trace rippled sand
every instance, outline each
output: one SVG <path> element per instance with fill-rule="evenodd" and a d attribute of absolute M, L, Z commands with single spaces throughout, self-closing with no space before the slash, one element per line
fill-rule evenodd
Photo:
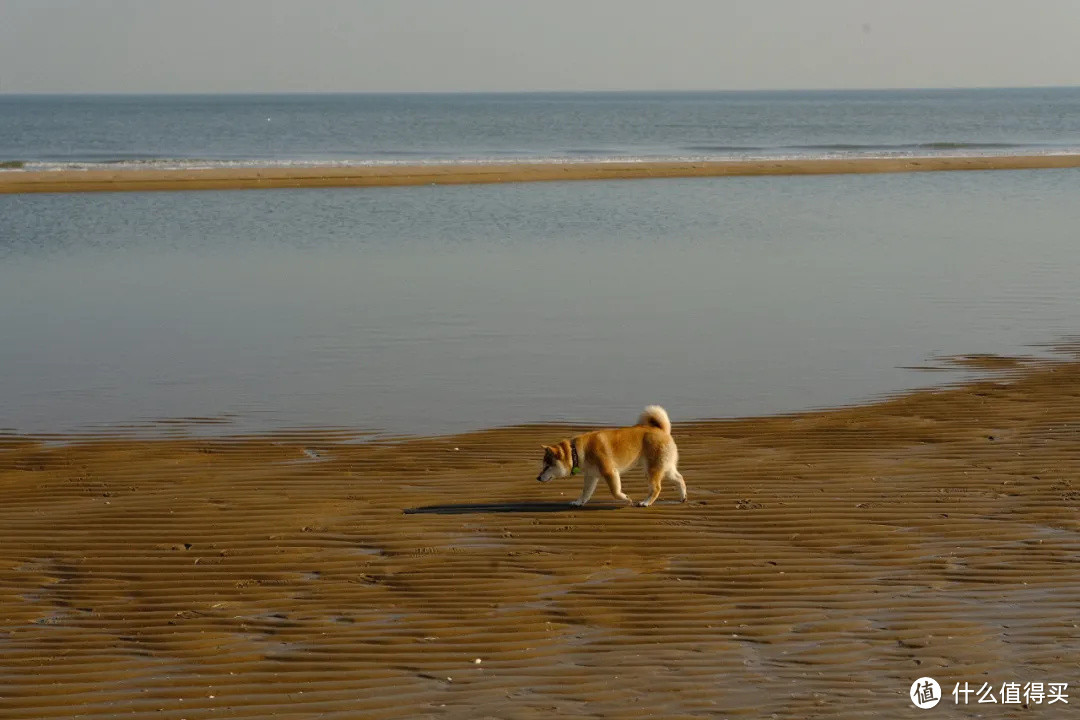
<path fill-rule="evenodd" d="M 691 161 L 573 162 L 461 163 L 405 165 L 250 167 L 190 169 L 161 169 L 127 168 L 103 170 L 27 171 L 20 170 L 0 172 L 0 193 L 246 189 L 323 187 L 396 186 L 441 184 L 477 184 L 515 182 L 693 177 L 917 172 L 934 171 L 1080 168 L 1080 154 L 1046 154 L 1042 155 L 897 157 Z"/>
<path fill-rule="evenodd" d="M 0 718 L 262 718 L 839 717 L 917 717 L 906 693 L 915 677 L 933 675 L 946 691 L 934 716 L 1012 717 L 1020 707 L 955 707 L 950 693 L 955 682 L 1069 682 L 1077 698 L 1031 709 L 1030 717 L 1062 717 L 1080 702 L 1080 419 L 1080 366 L 969 358 L 962 362 L 996 370 L 991 379 L 955 389 L 923 392 L 868 406 L 791 416 L 676 425 L 691 502 L 677 505 L 670 487 L 650 509 L 613 507 L 600 492 L 584 510 L 562 505 L 578 493 L 577 479 L 536 484 L 539 443 L 559 439 L 570 428 L 526 427 L 403 442 L 349 443 L 332 432 L 240 439 L 72 439 L 68 444 L 10 437 L 0 446 Z M 634 472 L 623 483 L 632 498 L 644 494 L 645 478 Z"/>

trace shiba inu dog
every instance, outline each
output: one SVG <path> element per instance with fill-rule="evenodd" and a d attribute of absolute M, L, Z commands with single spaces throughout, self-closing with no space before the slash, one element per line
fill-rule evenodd
<path fill-rule="evenodd" d="M 584 484 L 580 496 L 569 504 L 579 507 L 589 501 L 600 479 L 604 479 L 615 499 L 634 504 L 621 490 L 621 473 L 639 465 L 644 465 L 648 478 L 650 491 L 649 496 L 635 504 L 642 507 L 651 505 L 660 494 L 662 481 L 668 478 L 677 484 L 681 502 L 686 502 L 686 483 L 677 468 L 678 451 L 671 434 L 671 422 L 665 410 L 655 405 L 646 407 L 635 426 L 592 431 L 570 438 L 551 446 L 544 446 L 544 467 L 536 480 L 543 482 L 581 472 L 584 476 Z"/>

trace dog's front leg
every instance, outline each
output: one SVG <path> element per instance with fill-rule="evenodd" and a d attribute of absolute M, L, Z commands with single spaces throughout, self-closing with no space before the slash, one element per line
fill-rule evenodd
<path fill-rule="evenodd" d="M 598 483 L 598 477 L 591 475 L 585 477 L 581 495 L 575 500 L 569 503 L 574 506 L 581 506 L 588 502 L 592 495 Z"/>
<path fill-rule="evenodd" d="M 614 469 L 604 474 L 604 478 L 609 487 L 612 495 L 617 499 L 632 505 L 634 504 L 630 498 L 621 491 L 621 478 L 618 470 Z"/>

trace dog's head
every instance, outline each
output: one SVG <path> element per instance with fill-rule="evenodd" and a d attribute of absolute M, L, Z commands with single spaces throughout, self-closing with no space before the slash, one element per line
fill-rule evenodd
<path fill-rule="evenodd" d="M 553 479 L 564 477 L 571 473 L 571 463 L 569 457 L 566 457 L 566 450 L 560 445 L 554 446 L 542 446 L 544 451 L 543 468 L 537 478 L 539 482 L 547 482 Z"/>

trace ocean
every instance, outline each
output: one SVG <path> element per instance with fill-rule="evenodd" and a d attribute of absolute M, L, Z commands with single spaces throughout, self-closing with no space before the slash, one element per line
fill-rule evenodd
<path fill-rule="evenodd" d="M 624 423 L 648 403 L 662 403 L 676 420 L 791 412 L 860 402 L 968 376 L 962 371 L 941 371 L 940 356 L 975 353 L 1036 354 L 1077 332 L 1080 207 L 1076 169 L 999 172 L 605 181 L 485 186 L 0 196 L 0 431 L 43 434 L 119 432 L 251 433 L 296 428 L 334 428 L 385 435 L 430 434 L 531 422 Z M 836 157 L 1080 153 L 1080 88 L 1051 89 L 835 92 L 260 96 L 0 96 L 0 170 L 261 165 Z"/>
<path fill-rule="evenodd" d="M 947 155 L 1080 152 L 1080 88 L 1037 89 L 660 93 L 409 94 L 192 96 L 0 96 L 0 163 L 22 164 L 29 169 L 106 166 L 202 167 L 263 164 L 443 163 L 447 162 L 718 159 L 730 158 Z"/>

